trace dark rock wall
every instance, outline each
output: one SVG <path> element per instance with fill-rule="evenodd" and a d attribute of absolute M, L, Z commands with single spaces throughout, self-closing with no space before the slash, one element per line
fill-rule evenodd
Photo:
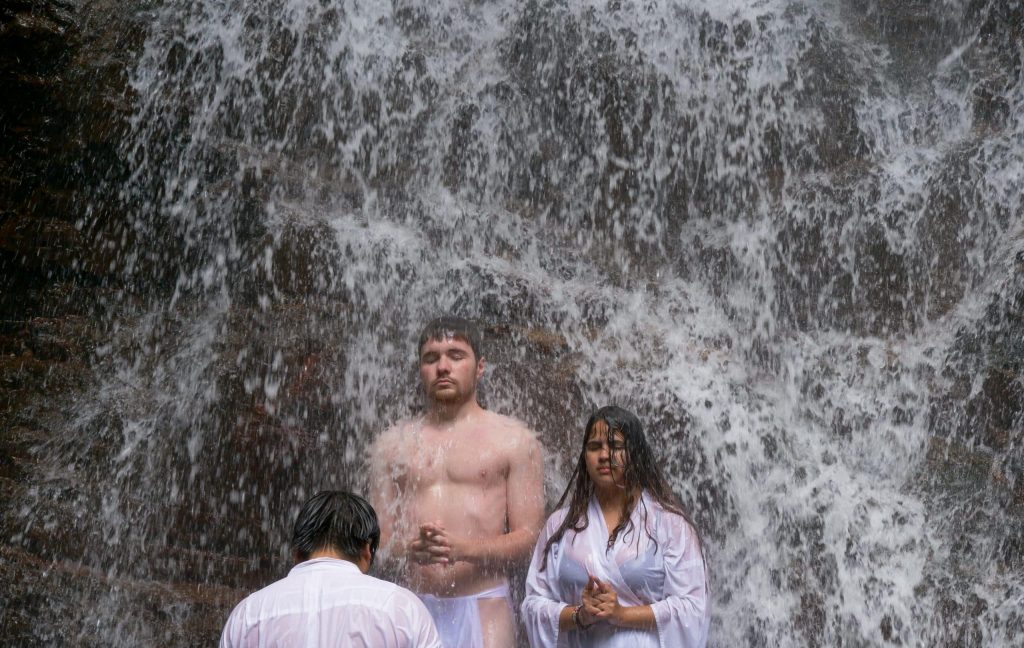
<path fill-rule="evenodd" d="M 96 194 L 101 178 L 115 183 L 125 166 L 117 147 L 132 105 L 125 78 L 144 34 L 144 25 L 133 20 L 136 7 L 110 1 L 76 2 L 15 0 L 0 7 L 0 367 L 0 501 L 4 501 L 0 553 L 0 636 L 4 645 L 103 645 L 120 636 L 124 645 L 141 641 L 153 645 L 216 637 L 224 612 L 239 596 L 216 585 L 177 584 L 177 575 L 167 574 L 165 581 L 118 578 L 81 563 L 88 543 L 102 541 L 83 532 L 76 496 L 90 489 L 89 473 L 99 470 L 106 457 L 101 438 L 75 465 L 48 465 L 48 453 L 61 442 L 76 401 L 95 379 L 96 351 L 110 335 L 108 314 L 124 294 L 113 271 L 114 250 L 104 245 L 110 234 L 90 229 L 90 223 L 116 230 L 124 215 L 108 197 Z M 28 531 L 14 520 L 16 505 L 43 473 L 56 469 L 69 485 L 54 504 L 53 524 Z M 61 622 L 114 597 L 128 614 L 119 627 Z"/>
<path fill-rule="evenodd" d="M 11 1 L 0 8 L 0 270 L 0 502 L 23 502 L 32 489 L 47 489 L 54 506 L 38 520 L 5 504 L 0 529 L 0 636 L 13 645 L 98 645 L 114 639 L 171 646 L 213 643 L 227 611 L 245 592 L 279 576 L 288 565 L 282 547 L 303 485 L 294 484 L 295 465 L 330 466 L 333 457 L 364 452 L 367 439 L 343 434 L 361 406 L 356 397 L 340 402 L 333 395 L 354 389 L 336 370 L 347 361 L 337 350 L 354 334 L 345 324 L 364 299 L 358 286 L 339 300 L 316 299 L 324 280 L 313 270 L 331 245 L 298 225 L 277 237 L 237 213 L 239 237 L 249 252 L 274 244 L 273 275 L 269 282 L 281 293 L 269 310 L 259 304 L 259 275 L 239 279 L 216 362 L 217 410 L 204 419 L 212 426 L 198 455 L 154 453 L 166 462 L 144 474 L 197 475 L 185 484 L 158 480 L 141 488 L 171 523 L 143 534 L 152 544 L 110 575 L 118 549 L 96 550 L 106 531 L 80 515 L 102 508 L 106 493 L 96 492 L 124 440 L 117 421 L 99 421 L 78 438 L 66 435 L 75 404 L 105 365 L 101 351 L 139 304 L 168 297 L 174 273 L 160 273 L 164 240 L 134 241 L 130 210 L 139 208 L 111 195 L 131 169 L 118 148 L 134 103 L 125 77 L 144 39 L 147 16 L 144 3 Z M 964 187 L 975 183 L 977 148 L 951 152 L 947 173 L 927 195 L 937 218 L 924 224 L 925 254 L 940 264 L 901 256 L 878 231 L 868 231 L 854 244 L 864 264 L 857 280 L 819 256 L 831 244 L 819 223 L 794 223 L 778 240 L 778 256 L 791 261 L 779 274 L 779 317 L 804 330 L 825 326 L 877 335 L 898 335 L 948 311 L 971 287 L 959 255 L 959 239 L 977 203 Z M 999 503 L 1013 517 L 994 556 L 975 556 L 969 543 L 957 549 L 965 568 L 987 558 L 1010 570 L 1021 570 L 1024 506 L 1024 382 L 1024 288 L 1019 283 L 992 305 L 982 330 L 964 331 L 950 371 L 955 389 L 935 396 L 930 412 L 902 412 L 901 417 L 929 416 L 932 435 L 927 456 L 936 473 L 920 485 L 941 509 L 952 498 Z M 862 209 L 872 143 L 852 110 L 856 80 L 837 64 L 837 46 L 823 30 L 803 52 L 808 82 L 796 100 L 827 117 L 830 128 L 814 133 L 807 151 L 791 151 L 780 133 L 765 134 L 757 183 L 738 182 L 728 205 L 706 188 L 700 159 L 682 160 L 660 190 L 665 214 L 737 211 L 804 173 L 826 171 L 834 182 L 805 181 L 806 203 L 824 194 L 850 211 L 823 216 L 845 222 Z M 975 30 L 974 125 L 978 141 L 998 136 L 1019 118 L 1024 10 L 1013 0 L 971 3 L 957 16 L 911 3 L 860 0 L 849 4 L 863 15 L 862 28 L 907 56 L 896 76 L 910 88 L 962 30 Z M 557 333 L 530 326 L 534 295 L 515 285 L 479 286 L 498 364 L 530 358 L 504 398 L 524 404 L 522 415 L 543 434 L 554 455 L 569 458 L 582 407 L 580 363 Z M 611 68 L 583 79 L 564 79 L 581 94 L 605 96 L 601 119 L 615 153 L 624 159 L 644 155 L 644 130 L 658 101 L 674 101 L 643 76 L 617 78 Z M 808 645 L 824 645 L 829 617 L 820 593 L 836 583 L 836 564 L 818 555 L 822 531 L 816 518 L 787 522 L 787 542 L 810 549 L 777 584 L 799 594 L 801 613 L 794 621 Z M 561 34 L 550 33 L 539 3 L 523 17 L 522 40 L 502 52 L 515 82 L 527 87 L 539 61 L 570 57 Z M 444 178 L 448 187 L 486 194 L 471 170 L 486 158 L 471 129 L 479 110 L 469 102 L 453 125 Z M 557 186 L 538 170 L 555 160 L 554 150 L 583 144 L 567 140 L 550 145 L 551 154 L 526 155 L 510 178 L 526 211 L 547 204 L 563 210 Z M 708 477 L 696 484 L 692 497 L 713 537 L 736 524 L 724 479 Z M 578 226 L 599 228 L 644 189 L 635 175 L 610 171 L 599 181 L 606 208 Z M 946 597 L 948 612 L 956 620 L 948 645 L 978 645 L 980 607 L 967 595 Z M 735 53 L 756 40 L 757 24 L 729 30 L 708 21 L 705 46 Z M 727 250 L 700 247 L 701 267 L 683 268 L 722 288 L 734 263 Z M 527 106 L 538 122 L 561 132 L 583 100 Z M 387 91 L 432 96 L 419 61 L 412 55 L 394 78 L 414 79 L 412 89 L 395 82 Z M 679 431 L 673 442 L 686 442 L 687 404 L 671 402 L 655 425 Z M 122 251 L 133 243 L 150 252 L 154 272 L 125 275 Z M 673 471 L 714 473 L 721 458 L 690 453 L 675 457 Z M 241 182 L 257 208 L 270 184 L 296 171 L 282 168 Z M 382 191 L 400 187 L 409 159 L 399 159 L 377 170 Z M 87 610 L 102 605 L 123 611 L 123 620 L 89 624 Z M 277 376 L 274 397 L 246 383 L 254 374 Z M 154 335 L 170 341 L 185 333 L 170 317 Z M 155 366 L 146 341 L 120 347 Z M 901 622 L 888 620 L 880 630 L 886 639 L 899 644 Z M 645 256 L 645 245 L 635 241 L 638 268 L 673 256 Z M 358 487 L 361 475 L 339 473 L 324 483 Z M 967 535 L 991 532 L 990 518 L 972 520 Z M 837 435 L 851 435 L 851 423 L 840 413 L 833 422 Z M 778 445 L 770 430 L 759 439 L 770 459 Z M 52 464 L 70 444 L 77 465 Z M 196 304 L 184 298 L 177 307 L 184 314 Z M 566 75 L 584 70 L 566 60 Z"/>

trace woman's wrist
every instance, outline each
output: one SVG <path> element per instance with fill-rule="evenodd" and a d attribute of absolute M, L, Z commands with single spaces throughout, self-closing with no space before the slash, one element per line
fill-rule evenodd
<path fill-rule="evenodd" d="M 649 629 L 655 627 L 657 622 L 653 607 L 649 605 L 642 606 L 616 606 L 609 617 L 608 622 L 616 627 L 638 629 Z"/>
<path fill-rule="evenodd" d="M 582 631 L 587 629 L 591 623 L 584 619 L 585 609 L 582 603 L 573 608 L 572 616 L 571 616 L 573 624 L 578 630 Z"/>

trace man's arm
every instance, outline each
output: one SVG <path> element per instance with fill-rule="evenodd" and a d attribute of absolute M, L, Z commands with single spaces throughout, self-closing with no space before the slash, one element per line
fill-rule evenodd
<path fill-rule="evenodd" d="M 532 433 L 524 428 L 520 428 L 520 440 L 510 453 L 510 464 L 506 487 L 506 512 L 509 532 L 492 538 L 468 539 L 452 535 L 444 529 L 432 524 L 420 525 L 421 533 L 429 537 L 433 545 L 430 550 L 435 557 L 434 562 L 450 562 L 465 561 L 479 566 L 489 571 L 497 571 L 526 562 L 531 554 L 543 523 L 544 506 L 543 495 L 543 457 L 540 444 Z"/>
<path fill-rule="evenodd" d="M 392 455 L 390 441 L 393 437 L 393 430 L 387 430 L 376 440 L 370 450 L 369 473 L 370 502 L 377 514 L 381 533 L 379 551 L 381 560 L 387 565 L 404 558 L 404 548 L 401 539 L 395 537 L 397 503 L 399 494 L 395 481 L 389 471 Z"/>

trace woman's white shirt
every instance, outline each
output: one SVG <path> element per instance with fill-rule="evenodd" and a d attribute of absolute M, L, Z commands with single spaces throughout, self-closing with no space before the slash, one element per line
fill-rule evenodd
<path fill-rule="evenodd" d="M 549 551 L 546 570 L 540 571 L 545 544 L 566 517 L 567 509 L 560 509 L 550 516 L 537 542 L 526 582 L 526 594 L 521 610 L 532 648 L 701 648 L 706 646 L 710 616 L 706 573 L 696 534 L 683 517 L 665 510 L 645 492 L 630 515 L 634 526 L 629 533 L 620 533 L 611 549 L 606 548 L 609 533 L 596 498 L 592 497 L 587 509 L 588 527 L 579 534 L 569 529 Z M 656 630 L 622 629 L 604 622 L 582 630 L 559 631 L 558 618 L 564 606 L 579 604 L 590 574 L 613 586 L 621 606 L 650 605 L 655 616 Z"/>

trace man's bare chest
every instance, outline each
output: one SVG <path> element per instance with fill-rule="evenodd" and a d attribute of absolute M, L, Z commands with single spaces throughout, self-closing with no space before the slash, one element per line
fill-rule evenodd
<path fill-rule="evenodd" d="M 460 485 L 486 487 L 500 485 L 507 479 L 509 465 L 507 454 L 500 449 L 489 447 L 485 444 L 458 443 L 439 443 L 424 443 L 407 457 L 397 468 L 399 479 L 407 488 L 416 489 L 439 485 Z"/>

